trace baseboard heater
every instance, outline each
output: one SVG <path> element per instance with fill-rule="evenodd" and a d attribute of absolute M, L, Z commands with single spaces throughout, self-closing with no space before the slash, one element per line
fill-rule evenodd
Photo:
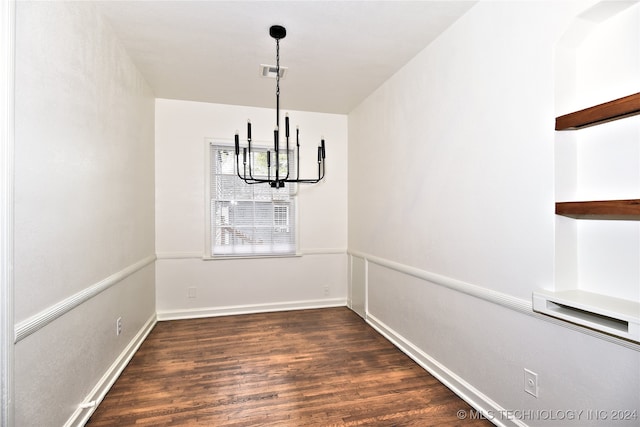
<path fill-rule="evenodd" d="M 533 293 L 533 307 L 534 311 L 609 334 L 640 343 L 640 303 L 585 291 L 574 290 L 556 292 L 550 291 L 537 291 Z"/>

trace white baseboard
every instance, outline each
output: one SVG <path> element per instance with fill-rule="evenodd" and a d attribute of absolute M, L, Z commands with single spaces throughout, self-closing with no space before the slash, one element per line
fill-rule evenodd
<path fill-rule="evenodd" d="M 494 424 L 501 427 L 528 427 L 519 420 L 509 416 L 502 417 L 501 414 L 509 414 L 506 410 L 439 362 L 379 320 L 374 316 L 367 314 L 366 322 L 402 351 L 471 406 L 478 412 L 474 416 L 479 413 Z M 472 414 L 464 412 L 464 417 L 471 418 Z"/>
<path fill-rule="evenodd" d="M 287 302 L 245 305 L 214 307 L 193 309 L 165 311 L 158 311 L 157 316 L 159 321 L 200 318 L 232 315 L 284 311 L 306 309 L 337 307 L 347 305 L 347 298 L 340 298 Z"/>
<path fill-rule="evenodd" d="M 157 317 L 154 313 L 143 326 L 105 373 L 92 390 L 67 421 L 63 427 L 76 427 L 84 426 L 120 375 L 155 325 L 157 321 Z"/>

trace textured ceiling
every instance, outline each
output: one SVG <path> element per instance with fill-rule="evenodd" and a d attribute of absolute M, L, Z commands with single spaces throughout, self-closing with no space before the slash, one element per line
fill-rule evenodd
<path fill-rule="evenodd" d="M 476 2 L 466 1 L 102 1 L 94 2 L 125 45 L 132 59 L 154 90 L 156 97 L 263 107 L 275 107 L 275 80 L 261 77 L 259 71 L 260 64 L 275 65 L 275 41 L 267 33 L 273 23 L 285 26 L 288 34 L 280 43 L 280 65 L 288 67 L 287 75 L 281 82 L 281 104 L 284 109 L 337 113 L 348 113 L 470 8 Z"/>

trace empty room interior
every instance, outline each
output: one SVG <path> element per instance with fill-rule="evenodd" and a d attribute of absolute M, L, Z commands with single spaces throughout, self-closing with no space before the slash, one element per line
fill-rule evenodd
<path fill-rule="evenodd" d="M 207 321 L 197 332 L 203 341 L 217 338 L 224 321 L 247 319 L 269 331 L 270 314 L 292 315 L 302 331 L 331 333 L 344 315 L 373 337 L 378 337 L 469 405 L 450 425 L 465 425 L 477 417 L 499 426 L 640 426 L 640 1 L 479 1 L 6 1 L 0 6 L 2 67 L 1 214 L 2 427 L 81 426 L 88 422 L 159 328 Z M 383 416 L 365 421 L 332 420 L 335 425 L 409 425 Z M 303 425 L 291 415 L 275 413 L 290 420 L 252 425 Z M 232 347 L 256 345 L 241 338 Z M 314 365 L 310 348 L 303 362 Z M 278 401 L 275 391 L 263 399 Z"/>

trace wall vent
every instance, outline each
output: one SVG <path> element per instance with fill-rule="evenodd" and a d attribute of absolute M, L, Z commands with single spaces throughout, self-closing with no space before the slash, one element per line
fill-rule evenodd
<path fill-rule="evenodd" d="M 558 292 L 540 290 L 533 293 L 533 310 L 560 319 L 636 342 L 640 342 L 640 302 L 625 300 L 579 290 L 558 291 Z"/>
<path fill-rule="evenodd" d="M 277 66 L 273 65 L 269 65 L 261 64 L 260 67 L 260 75 L 263 77 L 272 78 L 276 78 L 276 76 Z M 288 67 L 286 67 L 280 66 L 280 77 L 282 80 L 285 76 L 288 69 Z"/>

